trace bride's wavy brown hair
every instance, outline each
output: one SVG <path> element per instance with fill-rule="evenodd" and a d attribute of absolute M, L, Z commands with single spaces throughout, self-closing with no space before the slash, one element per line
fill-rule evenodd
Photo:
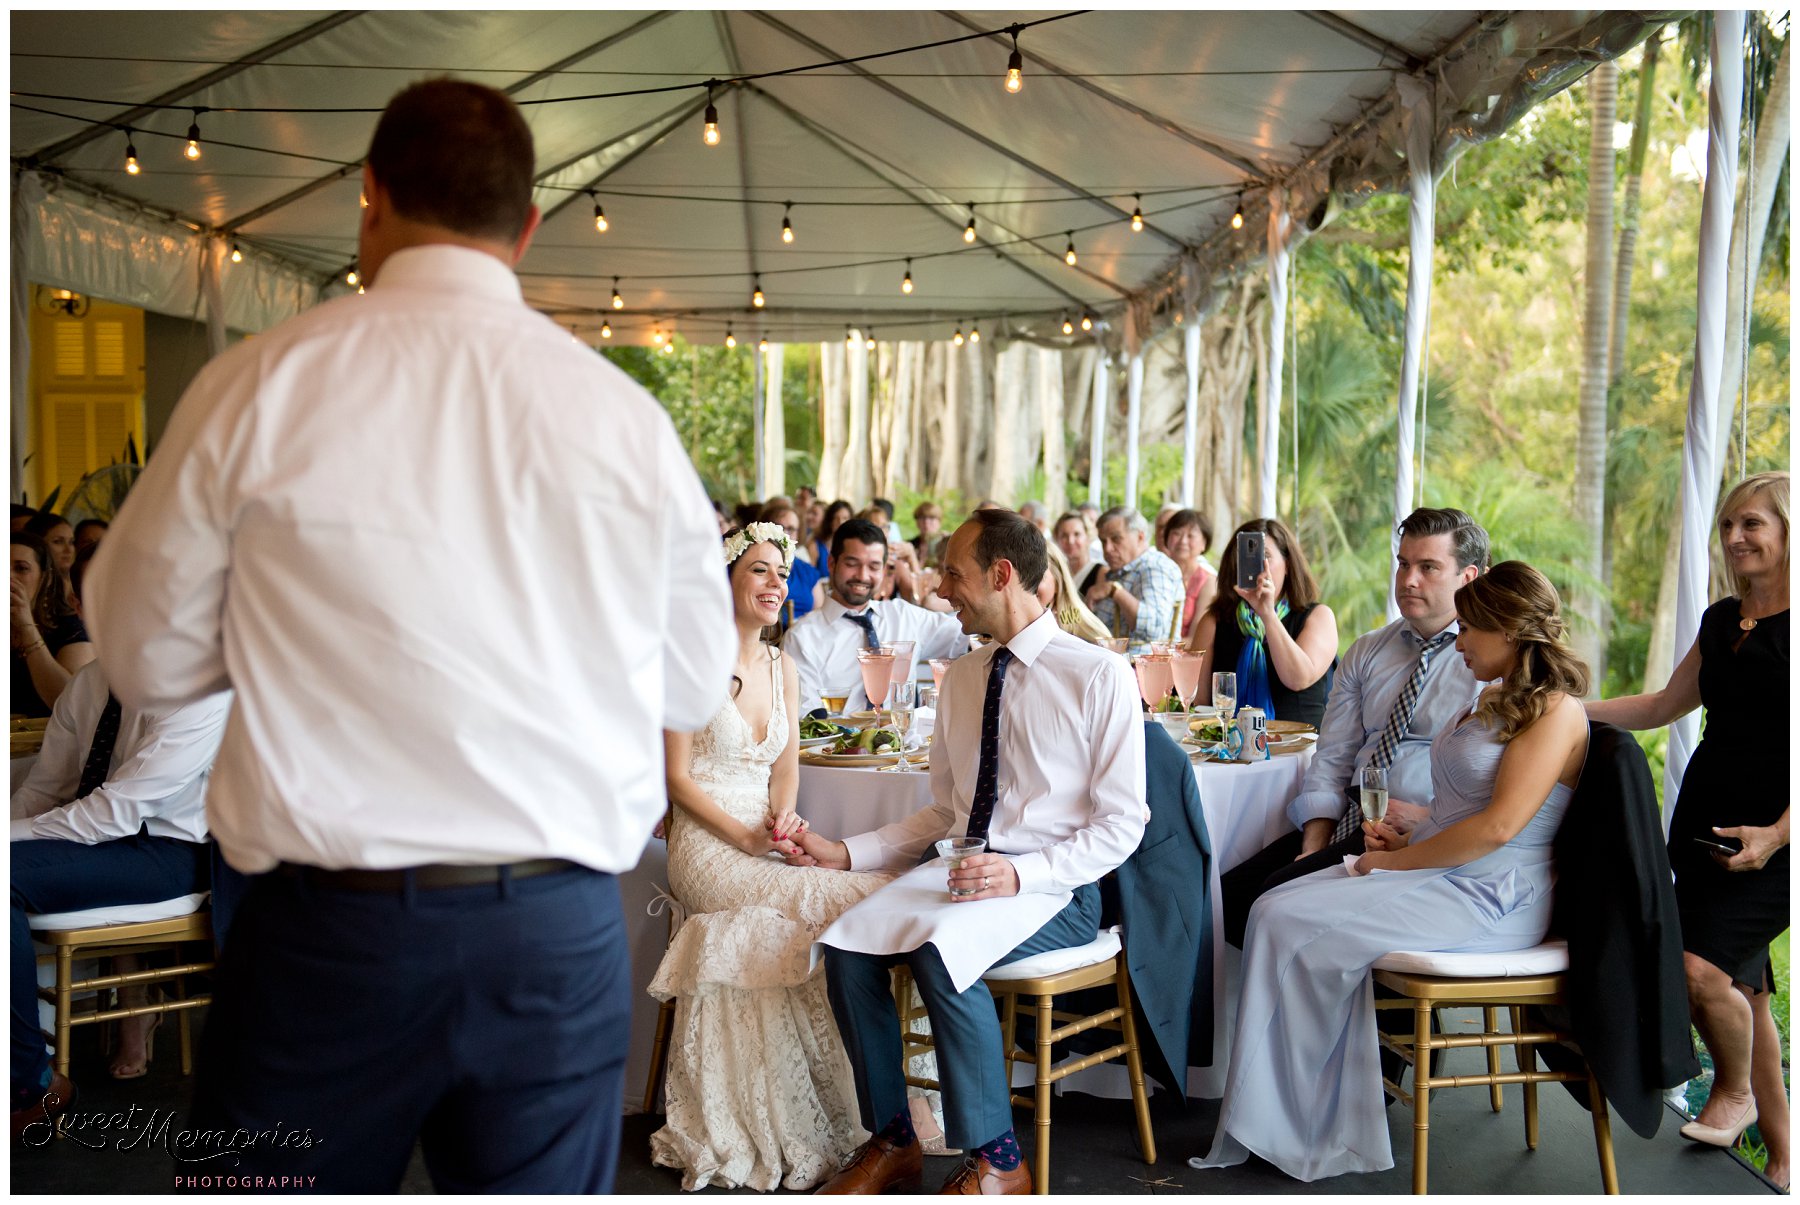
<path fill-rule="evenodd" d="M 1475 714 L 1496 731 L 1504 744 L 1543 716 L 1552 693 L 1561 692 L 1579 699 L 1587 693 L 1590 670 L 1566 643 L 1566 625 L 1560 613 L 1560 599 L 1554 587 L 1542 573 L 1521 561 L 1506 561 L 1457 590 L 1454 599 L 1459 622 L 1465 628 L 1506 634 L 1518 647 L 1518 662 L 1497 689 L 1484 693 Z"/>

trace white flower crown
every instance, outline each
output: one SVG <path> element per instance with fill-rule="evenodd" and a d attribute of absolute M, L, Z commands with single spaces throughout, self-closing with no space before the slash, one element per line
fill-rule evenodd
<path fill-rule="evenodd" d="M 724 559 L 727 565 L 733 564 L 751 546 L 758 543 L 769 542 L 775 545 L 782 554 L 784 569 L 791 568 L 795 555 L 795 548 L 786 531 L 779 525 L 768 522 L 758 522 L 750 524 L 725 540 L 723 545 Z"/>

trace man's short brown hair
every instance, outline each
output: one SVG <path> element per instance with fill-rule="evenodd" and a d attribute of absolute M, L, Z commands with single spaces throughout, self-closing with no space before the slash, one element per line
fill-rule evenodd
<path fill-rule="evenodd" d="M 399 216 L 436 225 L 475 238 L 512 242 L 523 233 L 531 209 L 535 159 L 532 136 L 517 106 L 500 91 L 469 82 L 445 78 L 421 82 L 402 91 L 389 102 L 377 125 L 366 160 L 372 174 L 389 195 Z"/>

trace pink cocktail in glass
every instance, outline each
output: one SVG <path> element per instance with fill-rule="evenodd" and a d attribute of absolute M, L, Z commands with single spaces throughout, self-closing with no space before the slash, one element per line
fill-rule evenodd
<path fill-rule="evenodd" d="M 929 665 L 932 671 L 934 687 L 941 693 L 944 675 L 951 663 L 949 659 L 938 658 L 929 660 Z"/>
<path fill-rule="evenodd" d="M 882 645 L 882 651 L 893 653 L 892 682 L 896 684 L 904 684 L 912 680 L 916 654 L 916 641 L 897 641 Z"/>
<path fill-rule="evenodd" d="M 1167 697 L 1174 684 L 1172 658 L 1163 655 L 1145 654 L 1138 657 L 1135 664 L 1141 695 L 1147 707 L 1154 710 L 1157 704 Z"/>
<path fill-rule="evenodd" d="M 893 673 L 894 654 L 890 652 L 861 649 L 857 654 L 868 706 L 873 709 L 880 709 L 886 700 Z"/>
<path fill-rule="evenodd" d="M 1185 710 L 1190 709 L 1197 694 L 1201 679 L 1202 654 L 1179 652 L 1174 655 L 1171 663 L 1172 667 L 1174 689 L 1179 696 Z"/>

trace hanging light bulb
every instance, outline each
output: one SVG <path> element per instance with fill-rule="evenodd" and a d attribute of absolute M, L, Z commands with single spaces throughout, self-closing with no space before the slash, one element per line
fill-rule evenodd
<path fill-rule="evenodd" d="M 672 355 L 675 349 L 672 340 L 663 346 L 663 353 L 666 355 Z"/>
<path fill-rule="evenodd" d="M 866 350 L 872 351 L 876 349 L 876 340 L 872 328 L 866 332 L 865 345 Z"/>
<path fill-rule="evenodd" d="M 974 211 L 976 206 L 972 202 L 968 204 L 969 212 L 968 222 L 963 233 L 963 242 L 972 244 L 977 239 Z"/>
<path fill-rule="evenodd" d="M 906 268 L 900 288 L 903 295 L 910 295 L 914 290 L 914 283 L 910 270 L 911 258 L 906 259 Z"/>
<path fill-rule="evenodd" d="M 847 346 L 853 345 L 857 341 L 854 329 L 847 325 L 846 328 L 846 342 Z"/>
<path fill-rule="evenodd" d="M 243 255 L 239 246 L 235 242 L 231 244 L 230 255 L 230 259 L 232 263 L 241 263 L 243 259 Z"/>
<path fill-rule="evenodd" d="M 1072 232 L 1068 232 L 1067 236 L 1068 240 L 1063 259 L 1068 266 L 1075 266 L 1077 263 L 1077 256 L 1075 247 L 1072 240 Z"/>
<path fill-rule="evenodd" d="M 1008 60 L 1005 81 L 1005 89 L 1010 93 L 1017 94 L 1022 89 L 1022 56 L 1017 43 L 1018 27 L 1014 26 L 1011 31 L 1013 48 Z"/>
<path fill-rule="evenodd" d="M 1074 327 L 1073 323 L 1066 313 L 1064 314 L 1061 323 L 1061 330 L 1064 335 L 1072 335 L 1074 331 Z"/>
<path fill-rule="evenodd" d="M 652 335 L 652 340 L 653 344 L 660 347 L 664 344 L 665 340 L 664 334 L 660 327 L 653 328 Z"/>
<path fill-rule="evenodd" d="M 595 228 L 598 233 L 604 233 L 608 231 L 610 225 L 596 194 L 590 193 L 594 200 L 594 220 Z"/>
<path fill-rule="evenodd" d="M 981 338 L 978 326 L 978 323 L 972 323 L 971 329 L 968 340 L 970 344 L 979 344 Z"/>
<path fill-rule="evenodd" d="M 718 114 L 713 99 L 713 91 L 717 81 L 708 82 L 708 101 L 704 114 L 703 141 L 706 146 L 715 147 L 720 144 L 721 137 L 718 125 Z"/>
<path fill-rule="evenodd" d="M 1243 195 L 1240 191 L 1238 195 L 1237 203 L 1231 219 L 1231 227 L 1235 230 L 1241 229 L 1244 224 L 1243 204 L 1242 199 Z"/>
<path fill-rule="evenodd" d="M 964 345 L 965 339 L 960 327 L 959 321 L 951 340 L 954 346 L 960 347 Z"/>
<path fill-rule="evenodd" d="M 724 345 L 729 349 L 734 349 L 737 345 L 737 341 L 733 332 L 732 324 L 728 322 L 727 329 L 724 340 Z"/>
<path fill-rule="evenodd" d="M 187 132 L 187 142 L 183 153 L 190 162 L 200 160 L 202 152 L 199 144 L 200 132 L 197 122 L 199 110 L 195 110 L 193 119 Z"/>
<path fill-rule="evenodd" d="M 1143 231 L 1144 221 L 1141 211 L 1141 198 L 1139 194 L 1133 194 L 1135 204 L 1130 220 L 1131 228 L 1134 233 Z"/>
<path fill-rule="evenodd" d="M 784 202 L 784 210 L 781 233 L 781 238 L 784 244 L 791 244 L 795 241 L 795 237 L 790 218 L 791 202 Z"/>
<path fill-rule="evenodd" d="M 1093 322 L 1091 314 L 1084 310 L 1080 320 L 1080 325 L 1083 332 L 1092 330 Z"/>
<path fill-rule="evenodd" d="M 751 300 L 754 307 L 759 309 L 764 307 L 766 303 L 766 297 L 760 285 L 760 275 L 756 275 L 753 281 L 754 286 Z"/>
<path fill-rule="evenodd" d="M 125 171 L 129 174 L 134 176 L 140 174 L 141 168 L 138 162 L 136 151 L 131 132 L 127 130 L 127 145 L 125 155 Z"/>
<path fill-rule="evenodd" d="M 610 340 L 612 336 L 612 331 L 609 320 L 604 320 L 600 331 L 601 339 Z"/>
<path fill-rule="evenodd" d="M 357 294 L 362 295 L 366 294 L 366 288 L 359 286 L 357 289 Z"/>
<path fill-rule="evenodd" d="M 611 303 L 613 310 L 622 310 L 625 304 L 621 294 L 618 288 L 619 278 L 613 277 L 614 286 L 612 292 Z"/>
<path fill-rule="evenodd" d="M 351 267 L 346 274 L 345 280 L 347 285 L 354 286 L 360 284 L 360 277 L 355 267 Z"/>
<path fill-rule="evenodd" d="M 758 351 L 761 352 L 768 350 L 768 343 L 766 338 L 759 338 L 758 345 Z"/>

